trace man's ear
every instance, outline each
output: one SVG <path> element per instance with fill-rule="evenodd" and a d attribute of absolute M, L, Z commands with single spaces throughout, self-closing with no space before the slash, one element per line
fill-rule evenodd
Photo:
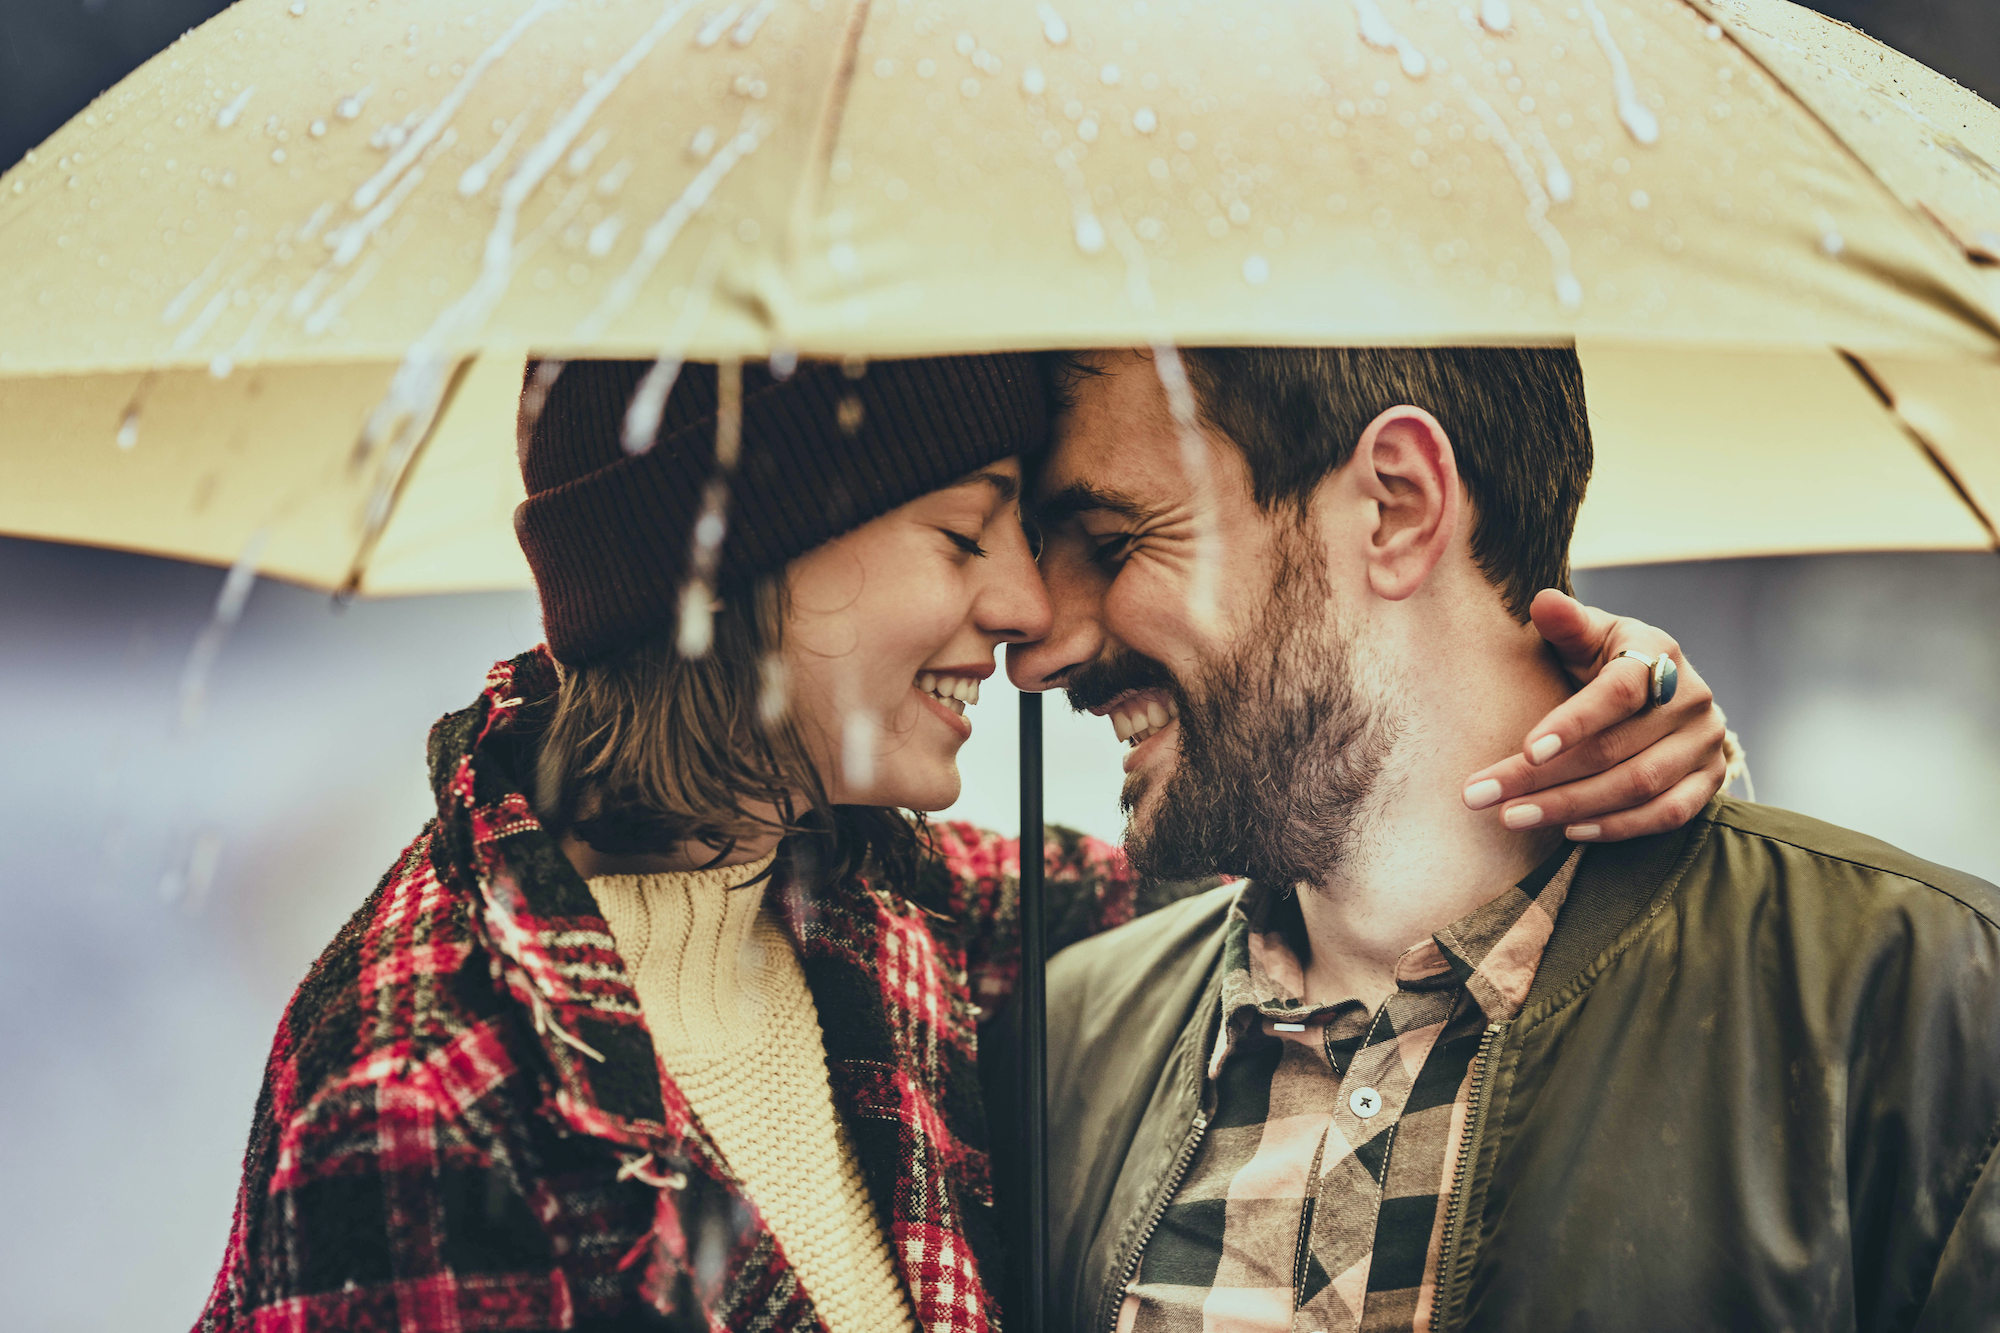
<path fill-rule="evenodd" d="M 1461 516 L 1462 490 L 1451 443 L 1441 424 L 1427 410 L 1403 404 L 1382 412 L 1363 432 L 1347 468 L 1363 498 L 1373 504 L 1376 519 L 1365 549 L 1369 582 L 1375 594 L 1389 601 L 1404 600 L 1423 586 L 1454 537 Z"/>

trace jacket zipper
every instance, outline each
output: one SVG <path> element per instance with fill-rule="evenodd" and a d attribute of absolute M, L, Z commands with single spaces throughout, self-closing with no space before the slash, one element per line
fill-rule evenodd
<path fill-rule="evenodd" d="M 1438 1295 L 1435 1310 L 1441 1316 L 1450 1309 L 1450 1298 L 1456 1294 L 1451 1278 L 1455 1257 L 1455 1246 L 1465 1225 L 1468 1201 L 1464 1187 L 1466 1174 L 1483 1127 L 1486 1110 L 1485 1095 L 1491 1053 L 1509 1024 L 1496 1022 L 1487 1027 L 1474 1058 L 1473 1077 L 1468 1093 L 1466 1128 L 1459 1145 L 1449 1196 L 1449 1202 L 1439 1247 Z"/>
<path fill-rule="evenodd" d="M 1115 1333 L 1119 1311 L 1127 1290 L 1134 1279 L 1145 1250 L 1191 1165 L 1195 1152 L 1204 1137 L 1208 1124 L 1207 1115 L 1197 1113 L 1171 1168 L 1164 1187 L 1159 1194 L 1120 1279 L 1113 1289 L 1114 1299 L 1110 1312 L 1109 1333 Z"/>

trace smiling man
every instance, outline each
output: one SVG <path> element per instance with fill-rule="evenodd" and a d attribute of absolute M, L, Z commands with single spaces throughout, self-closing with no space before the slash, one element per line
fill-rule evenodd
<path fill-rule="evenodd" d="M 1586 747 L 1574 739 L 1597 731 L 1533 625 L 1582 615 L 1556 588 L 1592 462 L 1579 367 L 1568 349 L 1234 350 L 1186 352 L 1205 461 L 1190 469 L 1157 367 L 1141 354 L 1091 354 L 1070 366 L 1062 426 L 1039 480 L 1054 630 L 1011 654 L 1013 680 L 1107 716 L 1127 744 L 1128 853 L 1153 877 L 1247 876 L 1064 952 L 1050 967 L 1051 1328 L 1162 1333 L 1464 1328 L 1992 1328 L 2000 1293 L 2000 899 L 1994 887 L 1800 816 L 1717 797 L 1695 775 L 1663 790 L 1646 755 L 1592 779 L 1631 808 L 1579 827 L 1553 799 L 1517 799 L 1531 764 L 1584 771 L 1639 749 L 1660 725 L 1651 707 Z M 1666 694 L 1663 664 L 1612 661 L 1638 705 Z M 1681 802 L 1684 829 L 1611 843 Z"/>

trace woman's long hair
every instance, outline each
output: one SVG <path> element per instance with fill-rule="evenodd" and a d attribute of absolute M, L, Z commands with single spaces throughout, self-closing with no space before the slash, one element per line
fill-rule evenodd
<path fill-rule="evenodd" d="M 778 833 L 784 840 L 781 856 L 813 882 L 832 882 L 871 867 L 894 883 L 907 884 L 915 872 L 921 820 L 902 811 L 884 807 L 834 806 L 787 705 L 781 648 L 788 593 L 781 572 L 723 598 L 714 615 L 711 648 L 694 660 L 678 653 L 673 628 L 602 660 L 564 668 L 560 688 L 539 739 L 534 804 L 543 826 L 557 835 L 567 832 L 608 855 L 668 852 L 692 844 L 712 849 L 718 862 L 740 843 Z"/>

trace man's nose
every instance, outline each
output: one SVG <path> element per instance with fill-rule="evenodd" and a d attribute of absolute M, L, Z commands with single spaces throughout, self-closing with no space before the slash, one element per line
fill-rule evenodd
<path fill-rule="evenodd" d="M 985 569 L 989 581 L 975 606 L 975 621 L 981 631 L 1011 644 L 1043 639 L 1049 634 L 1053 621 L 1050 599 L 1032 553 L 1023 541 L 994 552 Z"/>
<path fill-rule="evenodd" d="M 1044 559 L 1043 572 L 1052 619 L 1043 634 L 1033 639 L 1011 643 L 1006 657 L 1009 679 L 1022 691 L 1037 692 L 1061 688 L 1071 670 L 1098 657 L 1105 643 L 1097 609 L 1100 601 L 1086 581 L 1064 575 L 1062 564 Z"/>

